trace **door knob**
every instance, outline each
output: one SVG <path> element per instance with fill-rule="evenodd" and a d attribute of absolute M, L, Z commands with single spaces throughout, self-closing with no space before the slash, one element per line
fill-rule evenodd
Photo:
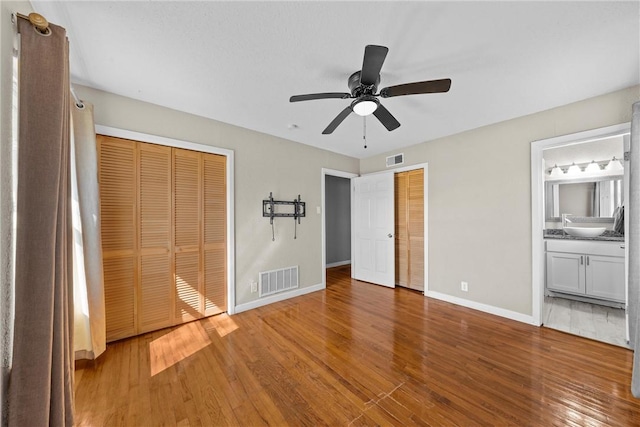
<path fill-rule="evenodd" d="M 388 235 L 389 238 L 392 238 L 393 236 L 390 232 Z"/>

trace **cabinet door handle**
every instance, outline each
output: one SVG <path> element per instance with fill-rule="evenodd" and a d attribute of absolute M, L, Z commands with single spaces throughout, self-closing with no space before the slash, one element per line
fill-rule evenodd
<path fill-rule="evenodd" d="M 580 264 L 583 265 L 584 263 L 584 256 L 581 256 L 580 259 Z"/>
<path fill-rule="evenodd" d="M 590 263 L 589 259 L 589 256 L 586 256 L 587 267 L 588 265 L 589 267 L 589 261 Z"/>

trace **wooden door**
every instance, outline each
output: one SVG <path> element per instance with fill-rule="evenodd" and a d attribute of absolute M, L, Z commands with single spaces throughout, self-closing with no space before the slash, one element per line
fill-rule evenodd
<path fill-rule="evenodd" d="M 395 231 L 396 237 L 395 241 L 396 263 L 396 283 L 400 286 L 422 291 L 424 291 L 424 169 L 395 173 L 395 206 L 396 218 Z"/>
<path fill-rule="evenodd" d="M 222 156 L 203 154 L 203 236 L 202 255 L 204 263 L 204 295 L 204 316 L 214 315 L 227 310 L 227 300 L 226 243 L 227 239 L 226 230 L 226 159 Z"/>
<path fill-rule="evenodd" d="M 226 231 L 226 157 L 205 153 L 98 135 L 98 144 L 104 262 L 107 340 L 112 341 L 206 316 L 220 313 L 227 310 Z"/>
<path fill-rule="evenodd" d="M 138 261 L 139 271 L 139 296 L 137 300 L 138 316 L 138 332 L 141 333 L 173 325 L 172 308 L 172 292 L 171 225 L 172 221 L 171 212 L 172 199 L 171 194 L 171 148 L 152 144 L 137 143 L 139 184 L 138 191 L 139 251 Z"/>
<path fill-rule="evenodd" d="M 107 341 L 111 341 L 136 334 L 136 285 L 138 273 L 138 241 L 137 237 L 138 223 L 136 215 L 137 193 L 136 152 L 134 144 L 129 141 L 97 135 L 99 166 L 99 174 L 101 209 L 101 223 L 105 296 L 106 330 Z"/>
<path fill-rule="evenodd" d="M 409 171 L 408 175 L 407 208 L 408 214 L 407 233 L 409 241 L 408 247 L 409 251 L 409 278 L 408 287 L 417 290 L 424 291 L 424 173 L 423 169 Z"/>
<path fill-rule="evenodd" d="M 201 250 L 202 193 L 201 180 L 202 169 L 200 153 L 194 151 L 173 149 L 174 195 L 175 277 L 175 313 L 177 322 L 192 320 L 202 316 L 202 308 L 203 302 L 201 286 L 202 263 L 200 254 Z"/>
<path fill-rule="evenodd" d="M 408 230 L 408 211 L 406 201 L 408 197 L 407 184 L 408 173 L 404 172 L 395 174 L 394 184 L 395 188 L 395 260 L 396 266 L 395 270 L 396 278 L 396 284 L 399 286 L 408 287 L 409 281 L 409 249 L 408 245 L 409 241 Z"/>

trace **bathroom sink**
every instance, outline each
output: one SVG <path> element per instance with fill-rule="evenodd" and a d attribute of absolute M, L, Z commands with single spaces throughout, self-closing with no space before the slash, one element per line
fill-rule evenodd
<path fill-rule="evenodd" d="M 606 228 L 604 227 L 564 227 L 564 231 L 568 234 L 572 236 L 579 237 L 595 237 L 599 236 L 605 232 Z"/>

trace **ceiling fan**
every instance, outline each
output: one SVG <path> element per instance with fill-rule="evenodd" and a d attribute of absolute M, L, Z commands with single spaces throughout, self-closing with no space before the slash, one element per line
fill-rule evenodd
<path fill-rule="evenodd" d="M 290 96 L 290 102 L 295 102 L 322 99 L 354 99 L 351 104 L 338 114 L 322 133 L 331 134 L 344 120 L 352 112 L 364 117 L 372 114 L 390 131 L 397 129 L 401 125 L 395 118 L 379 101 L 377 97 L 385 98 L 415 94 L 438 93 L 448 92 L 451 85 L 451 79 L 445 79 L 416 82 L 386 87 L 376 93 L 380 80 L 380 71 L 388 52 L 388 47 L 368 44 L 365 48 L 362 70 L 354 73 L 348 78 L 348 86 L 351 93 L 341 92 L 318 93 Z"/>

